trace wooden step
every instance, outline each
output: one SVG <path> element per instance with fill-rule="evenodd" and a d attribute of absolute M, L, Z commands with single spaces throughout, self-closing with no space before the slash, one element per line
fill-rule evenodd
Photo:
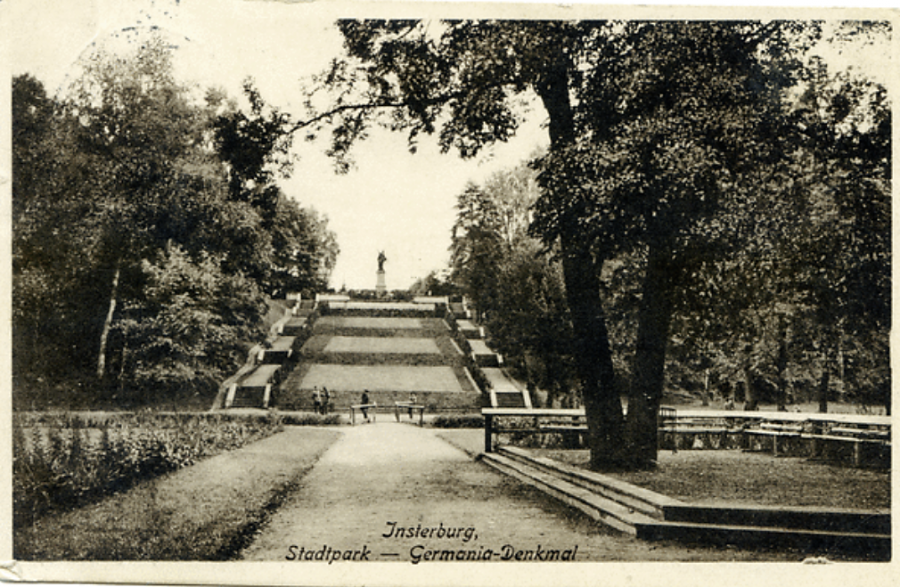
<path fill-rule="evenodd" d="M 537 488 L 554 497 L 587 513 L 594 519 L 645 540 L 673 540 L 691 543 L 786 549 L 809 553 L 850 553 L 871 560 L 889 560 L 891 548 L 890 517 L 886 512 L 836 511 L 823 511 L 812 508 L 775 508 L 763 506 L 695 506 L 606 476 L 541 457 L 532 456 L 527 451 L 514 447 L 503 447 L 496 453 L 485 454 L 482 459 L 491 466 Z"/>
<path fill-rule="evenodd" d="M 580 510 L 596 520 L 629 534 L 636 535 L 638 524 L 649 524 L 653 519 L 633 509 L 554 476 L 535 467 L 496 453 L 487 453 L 481 459 L 488 465 L 544 492 L 571 506 Z"/>
<path fill-rule="evenodd" d="M 625 482 L 611 477 L 543 457 L 536 457 L 521 448 L 505 446 L 499 449 L 500 454 L 531 465 L 571 483 L 592 491 L 604 497 L 656 519 L 665 519 L 665 510 L 669 507 L 686 505 L 680 501 Z"/>
<path fill-rule="evenodd" d="M 891 534 L 854 533 L 834 532 L 788 528 L 680 522 L 654 521 L 649 523 L 639 523 L 636 527 L 636 537 L 647 540 L 672 540 L 688 543 L 713 544 L 722 546 L 729 545 L 767 549 L 790 550 L 806 553 L 854 554 L 870 560 L 885 561 L 891 559 Z"/>
<path fill-rule="evenodd" d="M 743 505 L 697 505 L 683 504 L 666 508 L 665 521 L 710 524 L 721 524 L 735 526 L 756 526 L 811 530 L 849 534 L 872 534 L 891 535 L 891 517 L 888 511 L 826 510 L 809 507 L 786 507 Z"/>

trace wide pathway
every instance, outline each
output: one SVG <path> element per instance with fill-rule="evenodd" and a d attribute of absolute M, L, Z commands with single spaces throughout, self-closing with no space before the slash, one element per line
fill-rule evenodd
<path fill-rule="evenodd" d="M 493 471 L 437 436 L 438 431 L 391 420 L 340 428 L 343 433 L 305 477 L 298 492 L 288 499 L 242 555 L 244 560 L 354 560 L 426 562 L 430 559 L 502 560 L 518 556 L 547 560 L 571 558 L 577 561 L 623 560 L 719 560 L 730 558 L 726 552 L 643 542 L 607 529 L 514 480 Z M 749 553 L 740 553 L 739 558 L 753 558 Z"/>

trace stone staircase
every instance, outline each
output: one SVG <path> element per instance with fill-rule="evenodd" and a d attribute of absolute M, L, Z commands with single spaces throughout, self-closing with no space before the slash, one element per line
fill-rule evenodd
<path fill-rule="evenodd" d="M 268 408 L 272 402 L 276 388 L 289 372 L 294 363 L 299 345 L 308 327 L 308 320 L 315 310 L 315 301 L 297 299 L 292 307 L 286 310 L 285 315 L 273 325 L 265 345 L 258 345 L 252 349 L 247 362 L 238 372 L 223 384 L 224 392 L 221 398 L 217 397 L 214 408 L 220 407 L 231 408 Z"/>
<path fill-rule="evenodd" d="M 450 307 L 456 319 L 456 327 L 458 332 L 465 340 L 469 349 L 469 353 L 475 368 L 480 370 L 490 388 L 489 392 L 490 406 L 497 408 L 532 408 L 530 394 L 507 375 L 503 368 L 503 361 L 502 356 L 491 349 L 485 340 L 485 330 L 470 319 L 472 312 L 468 310 L 466 303 L 451 303 Z"/>
<path fill-rule="evenodd" d="M 751 506 L 718 506 L 692 505 L 624 482 L 620 480 L 541 457 L 532 456 L 528 451 L 514 447 L 502 447 L 497 452 L 483 454 L 483 462 L 580 510 L 595 520 L 644 540 L 673 540 L 705 544 L 785 549 L 806 553 L 825 554 L 851 553 L 872 560 L 889 560 L 891 551 L 890 512 L 849 510 L 825 511 L 813 508 Z"/>
<path fill-rule="evenodd" d="M 303 345 L 295 354 L 293 367 L 277 390 L 277 407 L 286 410 L 313 410 L 312 390 L 328 388 L 331 411 L 342 411 L 360 402 L 363 390 L 367 390 L 370 401 L 378 404 L 380 409 L 392 409 L 396 402 L 407 402 L 413 393 L 417 404 L 426 406 L 428 412 L 457 411 L 472 412 L 482 407 L 481 391 L 466 368 L 462 353 L 452 339 L 450 329 L 443 317 L 448 309 L 446 299 L 422 298 L 412 302 L 370 301 L 319 297 L 319 315 Z"/>

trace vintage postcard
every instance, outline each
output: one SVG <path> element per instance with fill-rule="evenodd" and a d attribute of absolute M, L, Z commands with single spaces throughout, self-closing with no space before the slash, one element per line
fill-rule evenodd
<path fill-rule="evenodd" d="M 892 189 L 897 11 L 876 9 L 508 3 L 307 2 L 252 0 L 36 0 L 0 3 L 9 91 L 2 93 L 3 289 L 2 420 L 5 424 L 0 580 L 44 583 L 266 585 L 602 585 L 790 581 L 881 586 L 895 573 L 892 537 Z"/>

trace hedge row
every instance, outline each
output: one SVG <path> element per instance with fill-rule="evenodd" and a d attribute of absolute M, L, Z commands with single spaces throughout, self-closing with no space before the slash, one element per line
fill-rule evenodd
<path fill-rule="evenodd" d="M 30 525 L 39 517 L 51 512 L 64 511 L 94 502 L 107 495 L 125 490 L 137 483 L 192 464 L 200 459 L 231 450 L 271 435 L 283 429 L 281 419 L 275 415 L 231 417 L 215 414 L 143 414 L 108 414 L 98 417 L 63 414 L 17 414 L 13 419 L 14 446 L 13 479 L 14 525 L 20 527 Z"/>

